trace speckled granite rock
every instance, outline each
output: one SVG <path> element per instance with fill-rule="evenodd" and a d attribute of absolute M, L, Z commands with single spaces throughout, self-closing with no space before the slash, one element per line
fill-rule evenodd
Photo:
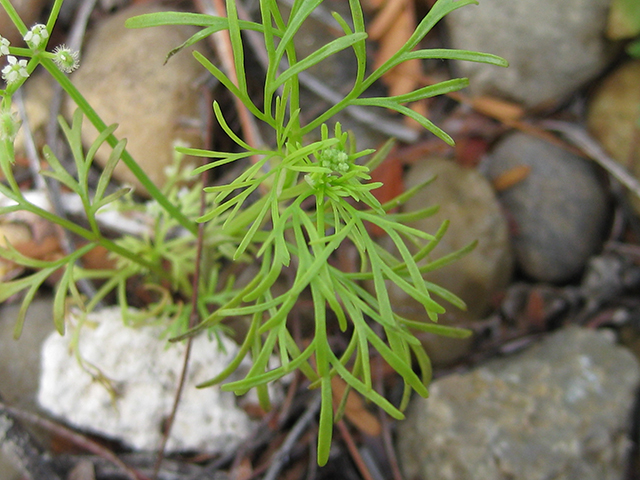
<path fill-rule="evenodd" d="M 601 245 L 608 216 L 607 199 L 592 164 L 588 161 L 540 139 L 521 133 L 515 133 L 500 141 L 489 157 L 486 166 L 489 177 L 493 179 L 515 168 L 527 165 L 530 169 L 526 178 L 500 193 L 499 198 L 512 222 L 512 237 L 517 261 L 521 269 L 533 279 L 546 282 L 564 282 L 580 274 L 589 257 L 595 253 Z"/>
<path fill-rule="evenodd" d="M 477 63 L 461 62 L 457 64 L 462 75 L 470 78 L 472 93 L 503 96 L 529 106 L 560 101 L 575 89 L 596 76 L 609 61 L 613 50 L 604 38 L 610 0 L 563 0 L 559 2 L 545 2 L 537 0 L 482 0 L 478 5 L 461 8 L 446 17 L 453 47 L 463 49 L 486 52 L 502 56 L 511 64 L 507 69 Z"/>
<path fill-rule="evenodd" d="M 571 327 L 553 334 L 520 354 L 490 362 L 467 373 L 447 376 L 433 382 L 429 399 L 416 398 L 409 408 L 406 420 L 399 424 L 398 443 L 400 456 L 407 479 L 427 480 L 622 480 L 630 443 L 629 435 L 631 410 L 640 378 L 640 367 L 631 352 L 614 344 L 611 333 Z"/>

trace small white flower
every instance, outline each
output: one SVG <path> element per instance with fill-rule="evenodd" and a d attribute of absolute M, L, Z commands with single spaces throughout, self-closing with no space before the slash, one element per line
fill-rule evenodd
<path fill-rule="evenodd" d="M 8 109 L 2 109 L 0 112 L 0 140 L 7 140 L 13 142 L 16 136 L 21 125 L 21 122 L 18 118 L 17 114 L 12 112 Z"/>
<path fill-rule="evenodd" d="M 36 24 L 25 34 L 24 39 L 27 44 L 31 49 L 36 50 L 44 47 L 49 36 L 48 32 L 45 25 L 41 24 Z"/>
<path fill-rule="evenodd" d="M 12 84 L 20 80 L 20 78 L 27 78 L 29 75 L 26 69 L 27 65 L 27 60 L 22 59 L 18 61 L 15 56 L 8 56 L 7 58 L 8 64 L 1 70 L 2 77 L 8 85 Z"/>
<path fill-rule="evenodd" d="M 53 52 L 54 57 L 53 60 L 57 66 L 60 70 L 66 73 L 70 73 L 77 69 L 79 65 L 79 52 L 71 49 L 63 44 L 55 48 Z"/>
<path fill-rule="evenodd" d="M 7 55 L 9 55 L 9 48 L 10 44 L 9 40 L 1 36 L 0 37 L 0 56 Z"/>

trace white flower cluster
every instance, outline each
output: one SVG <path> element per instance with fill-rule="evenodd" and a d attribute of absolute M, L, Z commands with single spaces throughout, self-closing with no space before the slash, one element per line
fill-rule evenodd
<path fill-rule="evenodd" d="M 27 69 L 27 59 L 22 59 L 18 60 L 15 56 L 10 55 L 10 41 L 0 35 L 0 57 L 7 56 L 7 65 L 1 71 L 2 78 L 8 86 L 14 84 L 29 76 Z M 46 52 L 41 52 L 40 54 L 52 60 L 60 70 L 66 73 L 70 73 L 77 69 L 79 64 L 79 53 L 64 45 L 60 45 L 55 48 L 52 53 Z M 35 52 L 44 48 L 49 37 L 49 33 L 44 24 L 36 24 L 24 35 L 24 39 L 28 46 Z"/>
<path fill-rule="evenodd" d="M 10 53 L 9 48 L 10 44 L 9 40 L 1 36 L 0 37 L 0 56 L 7 55 Z"/>
<path fill-rule="evenodd" d="M 47 30 L 45 25 L 41 24 L 36 24 L 25 34 L 24 39 L 28 46 L 33 50 L 38 50 L 45 46 L 48 38 L 49 38 L 49 33 Z"/>
<path fill-rule="evenodd" d="M 18 82 L 22 78 L 27 78 L 29 75 L 26 68 L 27 66 L 27 60 L 22 59 L 18 61 L 16 57 L 10 55 L 7 58 L 8 64 L 1 70 L 2 77 L 8 85 Z"/>

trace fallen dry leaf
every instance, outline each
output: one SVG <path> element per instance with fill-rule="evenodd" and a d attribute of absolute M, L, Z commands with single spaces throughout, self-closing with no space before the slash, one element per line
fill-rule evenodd
<path fill-rule="evenodd" d="M 510 169 L 502 173 L 493 179 L 492 182 L 494 189 L 498 192 L 506 190 L 526 179 L 532 169 L 527 165 L 521 165 Z"/>
<path fill-rule="evenodd" d="M 347 399 L 345 409 L 345 416 L 349 422 L 365 434 L 372 436 L 378 436 L 381 432 L 381 426 L 378 420 L 366 407 L 360 396 L 357 392 L 350 390 Z M 338 406 L 344 395 L 348 385 L 339 377 L 332 377 L 332 386 L 334 406 Z"/>

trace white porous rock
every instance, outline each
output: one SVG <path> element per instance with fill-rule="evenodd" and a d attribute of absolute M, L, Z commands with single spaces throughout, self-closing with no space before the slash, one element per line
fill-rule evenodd
<path fill-rule="evenodd" d="M 163 328 L 154 326 L 130 327 L 124 325 L 119 308 L 110 308 L 89 314 L 79 336 L 79 353 L 87 368 L 82 369 L 70 348 L 73 332 L 69 332 L 64 336 L 54 333 L 44 342 L 42 353 L 42 367 L 38 399 L 41 406 L 55 416 L 80 429 L 119 440 L 136 450 L 153 450 L 159 447 L 164 422 L 170 414 L 184 358 L 185 344 L 171 344 L 159 338 Z M 231 392 L 222 392 L 218 386 L 200 389 L 195 386 L 215 376 L 227 366 L 238 351 L 238 345 L 222 335 L 219 341 L 201 334 L 193 340 L 188 374 L 167 448 L 170 452 L 193 451 L 214 453 L 231 451 L 251 434 L 252 421 L 246 413 L 236 405 L 236 396 Z M 103 375 L 115 390 L 116 394 L 113 398 L 107 388 L 89 374 L 87 370 Z M 245 361 L 240 367 L 238 374 L 245 373 L 249 362 Z"/>

